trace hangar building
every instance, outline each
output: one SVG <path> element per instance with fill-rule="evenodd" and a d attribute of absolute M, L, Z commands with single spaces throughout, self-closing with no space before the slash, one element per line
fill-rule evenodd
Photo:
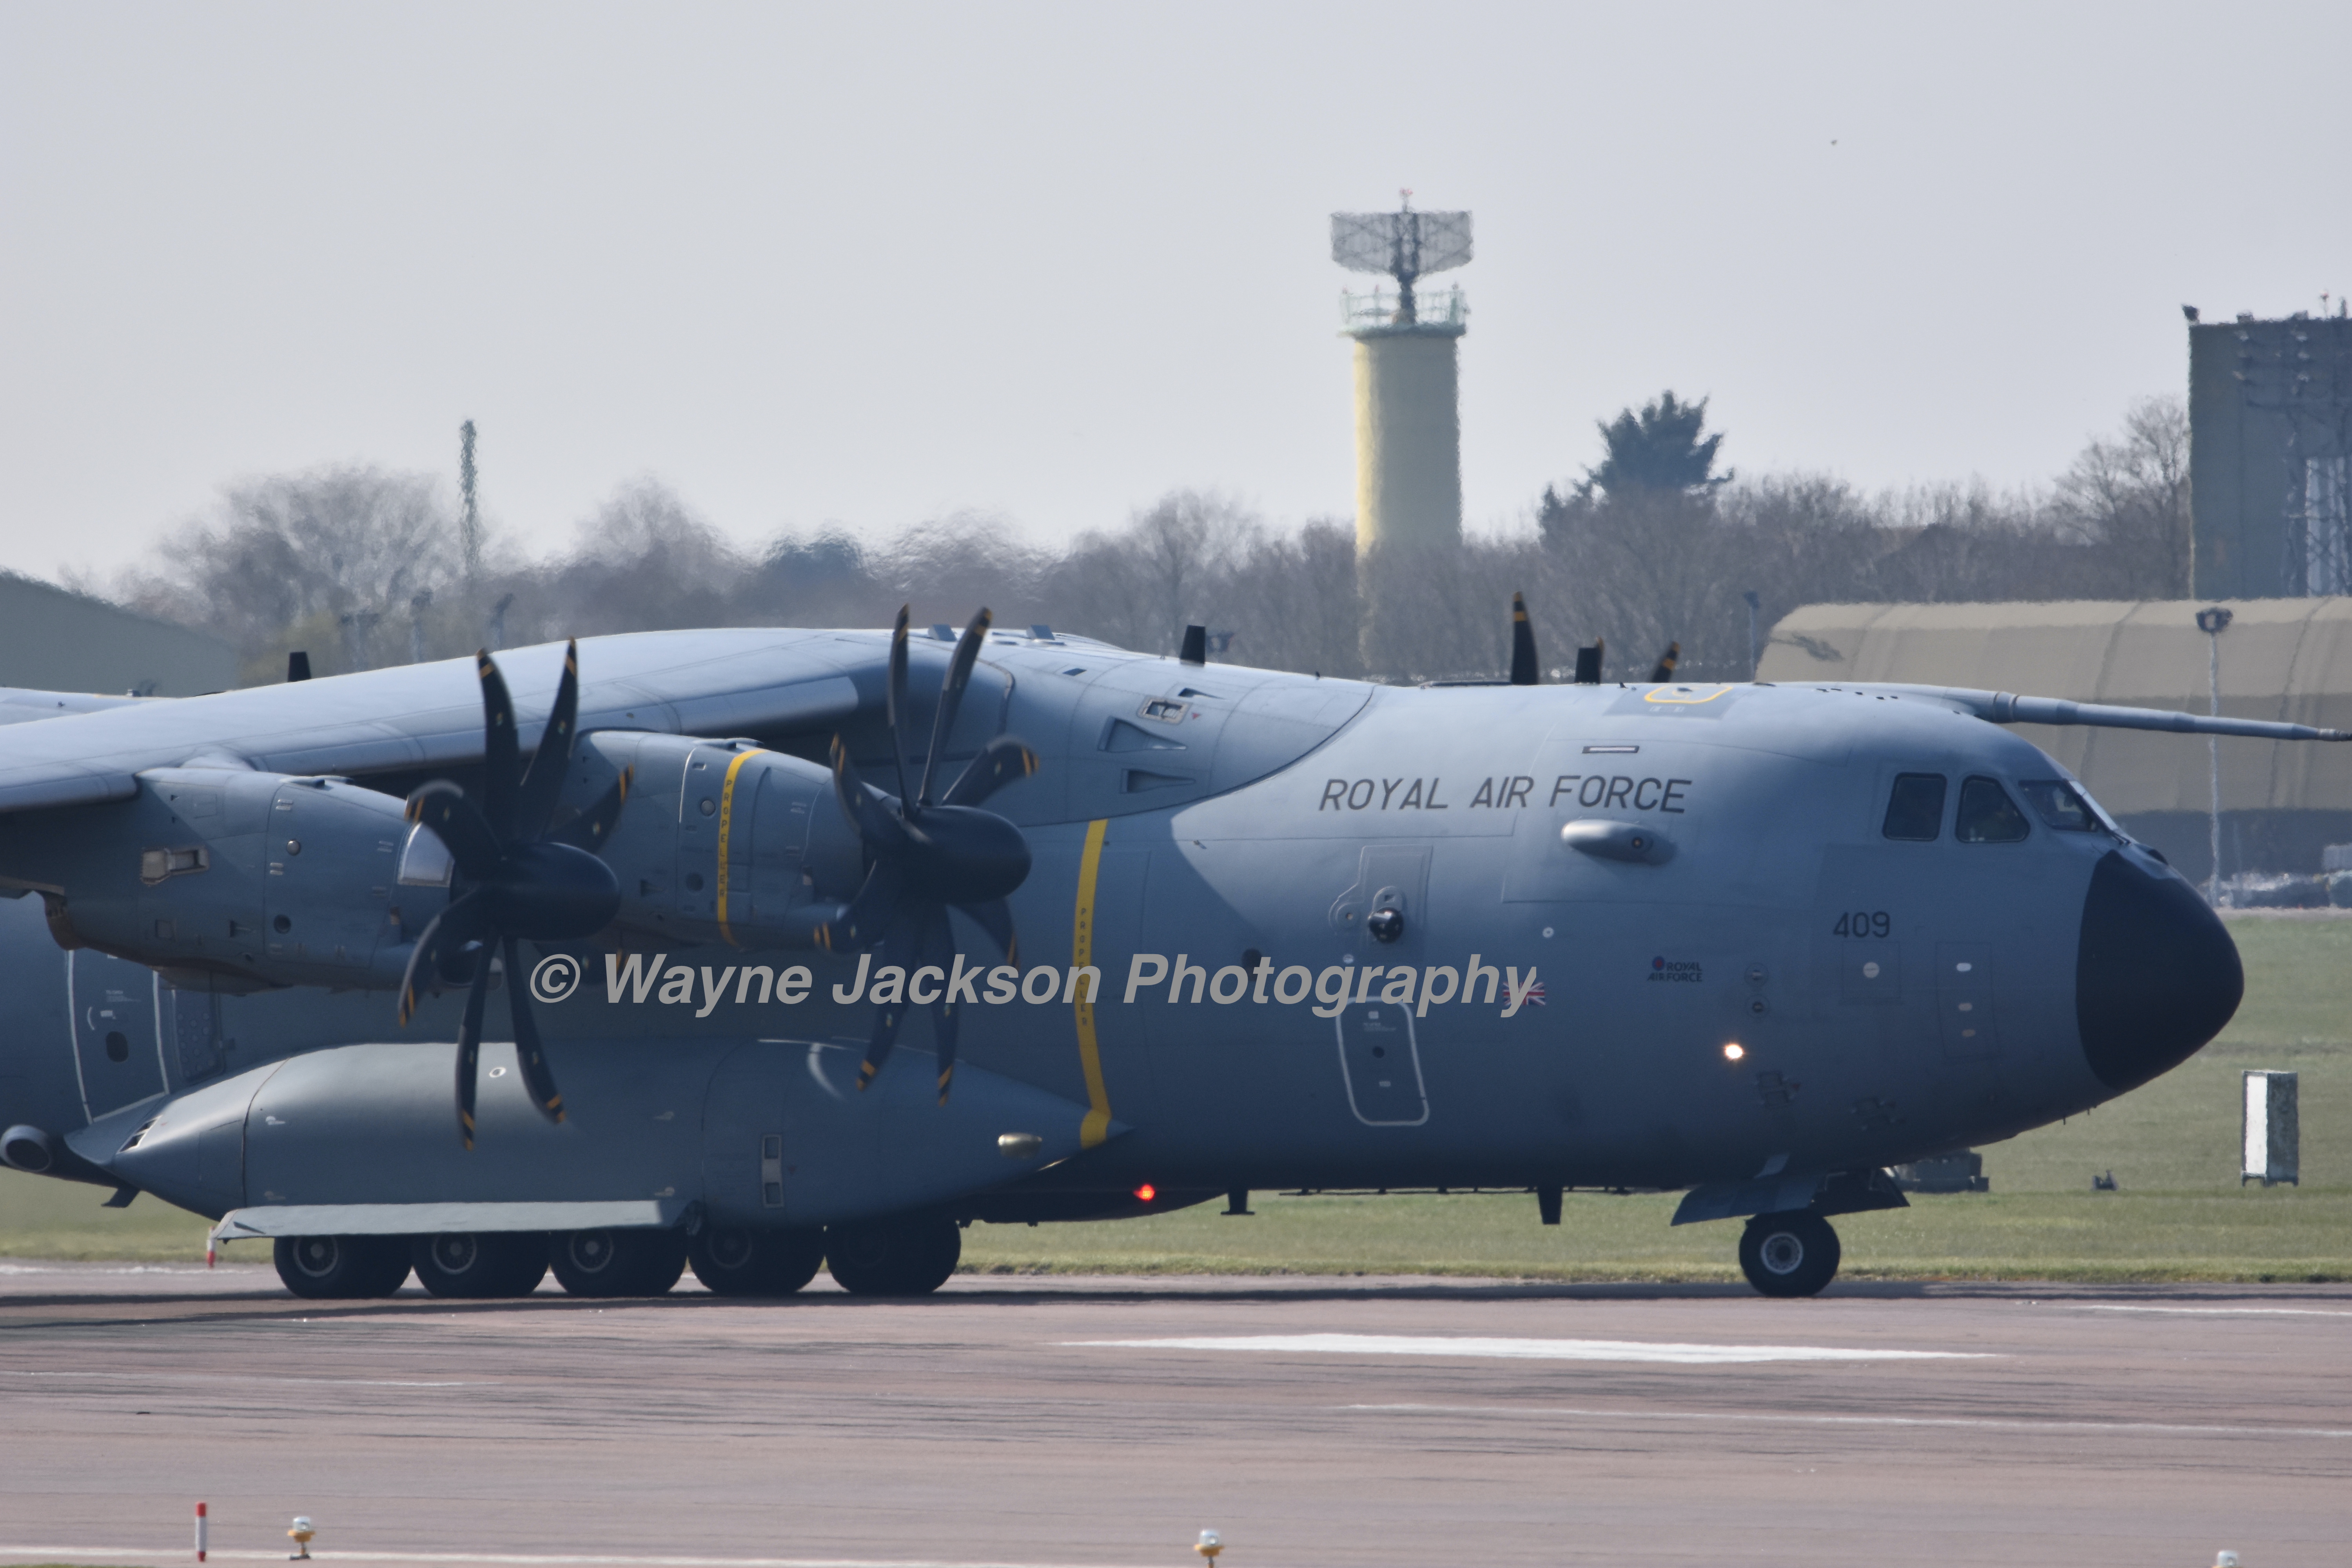
<path fill-rule="evenodd" d="M 2194 624 L 2201 601 L 1815 605 L 1798 609 L 1778 624 L 1759 663 L 1759 679 L 1788 683 L 1881 681 L 1988 689 L 2095 702 L 2206 712 L 2209 709 L 2209 639 Z M 2222 872 L 2318 872 L 2325 845 L 2352 841 L 2352 746 L 2221 739 Z M 2236 600 L 2232 625 L 2220 636 L 2221 710 L 2226 714 L 2352 730 L 2352 596 Z M 2194 737 L 2132 731 L 2017 726 L 2018 730 L 2072 770 L 2133 835 L 2157 847 L 2192 881 L 2208 876 L 2210 784 L 2207 743 Z"/>
<path fill-rule="evenodd" d="M 238 659 L 229 646 L 195 631 L 132 613 L 95 598 L 29 578 L 0 571 L 0 687 L 114 695 L 194 696 L 238 685 Z"/>

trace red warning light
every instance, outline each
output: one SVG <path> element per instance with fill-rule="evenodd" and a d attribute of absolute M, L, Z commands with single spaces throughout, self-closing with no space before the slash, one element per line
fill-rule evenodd
<path fill-rule="evenodd" d="M 1134 1190 L 1133 1196 L 1140 1202 L 1148 1204 L 1153 1201 L 1157 1195 L 1157 1189 L 1153 1184 L 1146 1183 Z"/>

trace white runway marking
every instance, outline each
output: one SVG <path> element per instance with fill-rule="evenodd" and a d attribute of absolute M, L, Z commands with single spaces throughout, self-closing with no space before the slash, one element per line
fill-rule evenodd
<path fill-rule="evenodd" d="M 211 1385 L 241 1384 L 440 1388 L 491 1385 L 488 1381 L 360 1379 L 222 1373 L 123 1373 L 80 1370 L 54 1371 L 0 1368 L 0 1376 L 25 1378 L 53 1378 L 72 1381 L 128 1381 L 142 1384 L 181 1384 Z"/>
<path fill-rule="evenodd" d="M 2295 1436 L 2352 1439 L 2352 1428 L 2317 1428 L 2137 1422 L 1954 1417 L 1923 1417 L 1648 1410 L 1615 1410 L 1536 1406 L 1450 1405 L 1421 1404 L 1366 1404 L 1334 1407 L 1351 1412 L 1456 1414 L 1484 1415 L 1537 1415 L 1607 1420 L 1664 1420 L 1766 1423 L 1778 1426 L 1792 1425 L 1981 1428 L 2128 1433 L 2136 1432 L 2257 1437 Z"/>
<path fill-rule="evenodd" d="M 488 1564 L 509 1568 L 1091 1568 L 1084 1564 L 894 1559 L 721 1557 L 675 1555 L 601 1555 L 352 1551 L 313 1551 L 311 1557 L 320 1563 L 389 1563 L 431 1564 Z M 79 1561 L 115 1563 L 165 1554 L 193 1556 L 184 1541 L 172 1547 L 22 1545 L 0 1542 L 0 1557 L 68 1563 Z M 226 1551 L 215 1548 L 207 1553 L 211 1560 L 284 1562 L 288 1554 L 281 1551 Z"/>
<path fill-rule="evenodd" d="M 1318 1333 L 1315 1334 L 1082 1342 L 1065 1342 L 1066 1345 L 1088 1347 L 1472 1357 L 1709 1365 L 1775 1362 L 1900 1361 L 1933 1359 L 1987 1359 L 1989 1353 L 1798 1346 L 1734 1345 L 1566 1339 L 1523 1339 Z"/>
<path fill-rule="evenodd" d="M 2288 1315 L 2352 1317 L 2352 1310 L 2316 1309 L 2223 1307 L 2189 1307 L 2147 1306 L 2101 1303 L 2063 1303 L 2082 1310 L 2197 1315 Z"/>

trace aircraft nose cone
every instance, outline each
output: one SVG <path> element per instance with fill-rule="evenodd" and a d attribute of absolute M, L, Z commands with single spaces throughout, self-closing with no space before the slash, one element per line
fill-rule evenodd
<path fill-rule="evenodd" d="M 2150 874 L 2119 851 L 2110 851 L 2096 864 L 2084 903 L 2078 948 L 2076 997 L 2078 1026 L 2088 1065 L 2099 1080 L 2118 1093 L 2139 1086 L 2186 1059 L 2227 1025 L 2243 994 L 2243 973 L 2233 942 L 2216 915 L 2179 877 Z"/>

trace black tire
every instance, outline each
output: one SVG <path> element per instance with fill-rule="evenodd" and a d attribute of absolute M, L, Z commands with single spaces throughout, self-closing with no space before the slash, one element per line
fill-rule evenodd
<path fill-rule="evenodd" d="M 1758 1215 L 1746 1226 L 1739 1245 L 1739 1261 L 1748 1279 L 1759 1293 L 1772 1297 L 1792 1298 L 1815 1296 L 1831 1282 L 1838 1271 L 1843 1253 L 1836 1233 L 1825 1219 L 1807 1210 Z"/>
<path fill-rule="evenodd" d="M 487 1299 L 529 1295 L 537 1289 L 548 1268 L 548 1243 L 544 1233 L 446 1233 L 416 1237 L 410 1257 L 419 1281 L 433 1296 L 453 1299 Z"/>
<path fill-rule="evenodd" d="M 698 1280 L 714 1294 L 740 1297 L 778 1297 L 796 1293 L 812 1280 L 824 1261 L 824 1237 L 822 1230 L 742 1229 L 706 1226 L 689 1243 L 687 1256 Z"/>
<path fill-rule="evenodd" d="M 950 1219 L 901 1219 L 868 1224 L 826 1227 L 825 1236 L 826 1267 L 841 1288 L 857 1295 L 903 1297 L 926 1295 L 936 1290 L 951 1276 L 961 1255 L 961 1228 Z"/>
<path fill-rule="evenodd" d="M 687 1262 L 685 1238 L 678 1231 L 648 1229 L 602 1229 L 555 1233 L 550 1255 L 556 1279 L 568 1294 L 603 1298 L 661 1295 L 667 1292 L 682 1275 Z"/>
<path fill-rule="evenodd" d="M 380 1298 L 395 1293 L 410 1272 L 409 1247 L 405 1237 L 373 1236 L 326 1236 L 276 1238 L 273 1248 L 274 1262 L 283 1282 L 298 1297 L 314 1300 L 349 1300 Z"/>

